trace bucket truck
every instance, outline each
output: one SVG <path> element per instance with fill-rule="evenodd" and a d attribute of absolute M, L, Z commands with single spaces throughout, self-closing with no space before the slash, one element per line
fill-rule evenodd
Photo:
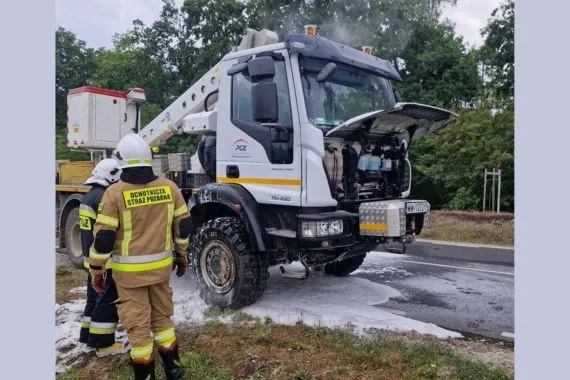
<path fill-rule="evenodd" d="M 424 200 L 410 198 L 412 174 L 408 153 L 413 138 L 435 132 L 458 116 L 449 111 L 422 104 L 402 102 L 390 83 L 401 80 L 397 71 L 389 62 L 373 55 L 368 45 L 359 50 L 320 36 L 312 25 L 304 33 L 289 35 L 281 42 L 273 31 L 247 29 L 241 43 L 145 127 L 139 129 L 140 107 L 146 101 L 143 89 L 132 89 L 126 93 L 89 87 L 74 90 L 69 93 L 68 145 L 74 148 L 111 150 L 125 133 L 136 131 L 153 147 L 158 147 L 175 134 L 201 135 L 196 152 L 191 157 L 188 152 L 154 158 L 155 171 L 168 165 L 163 174 L 175 179 L 185 194 L 192 218 L 193 227 L 189 252 L 189 262 L 203 300 L 212 306 L 238 308 L 255 303 L 262 295 L 267 285 L 269 266 L 280 265 L 283 276 L 306 278 L 311 271 L 322 270 L 328 275 L 347 276 L 361 265 L 367 253 L 380 244 L 396 242 L 405 248 L 429 222 L 430 204 Z M 60 229 L 65 231 L 59 245 L 70 247 L 70 216 L 75 212 L 65 200 L 78 198 L 77 193 L 69 193 L 61 200 Z M 304 269 L 301 273 L 285 271 L 284 264 L 299 261 Z"/>

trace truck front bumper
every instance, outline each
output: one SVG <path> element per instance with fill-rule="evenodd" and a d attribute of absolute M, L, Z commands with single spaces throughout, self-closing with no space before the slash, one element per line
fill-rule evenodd
<path fill-rule="evenodd" d="M 392 200 L 365 202 L 361 203 L 357 214 L 341 210 L 324 213 L 298 215 L 297 234 L 298 247 L 305 250 L 335 250 L 348 248 L 352 249 L 365 243 L 372 243 L 379 244 L 391 241 L 409 242 L 429 223 L 430 204 L 423 200 Z"/>

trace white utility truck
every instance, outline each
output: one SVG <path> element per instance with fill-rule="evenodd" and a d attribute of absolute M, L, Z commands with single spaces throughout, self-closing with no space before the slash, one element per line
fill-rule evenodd
<path fill-rule="evenodd" d="M 361 265 L 367 253 L 380 244 L 396 242 L 405 247 L 427 225 L 430 208 L 428 201 L 409 199 L 412 177 L 408 149 L 413 138 L 434 132 L 457 116 L 449 111 L 421 104 L 401 102 L 390 81 L 401 81 L 399 74 L 390 63 L 369 53 L 369 47 L 359 50 L 310 33 L 289 35 L 280 43 L 275 32 L 247 29 L 242 41 L 215 66 L 144 128 L 139 129 L 140 106 L 146 101 L 143 89 L 133 89 L 126 93 L 87 87 L 71 91 L 68 98 L 68 146 L 110 152 L 125 133 L 136 131 L 153 147 L 158 147 L 174 134 L 202 135 L 195 155 L 178 155 L 178 169 L 169 168 L 163 172 L 174 178 L 183 190 L 192 216 L 193 230 L 189 252 L 189 262 L 205 303 L 222 307 L 239 308 L 256 302 L 266 289 L 269 267 L 299 261 L 306 269 L 301 273 L 289 273 L 281 266 L 283 276 L 306 278 L 312 270 L 324 269 L 325 273 L 340 276 L 348 275 Z"/>

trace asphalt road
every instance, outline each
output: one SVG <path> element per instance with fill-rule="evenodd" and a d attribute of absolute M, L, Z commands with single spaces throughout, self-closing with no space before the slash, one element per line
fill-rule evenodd
<path fill-rule="evenodd" d="M 383 252 L 370 252 L 363 264 L 353 275 L 393 287 L 402 293 L 401 297 L 391 299 L 377 307 L 390 312 L 425 322 L 433 323 L 441 327 L 456 331 L 512 342 L 514 341 L 514 251 L 510 249 L 503 249 L 473 246 L 445 245 L 419 241 L 409 246 L 405 254 L 398 254 Z"/>

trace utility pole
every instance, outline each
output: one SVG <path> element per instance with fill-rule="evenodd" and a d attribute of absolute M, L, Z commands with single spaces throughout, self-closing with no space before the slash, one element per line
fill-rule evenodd
<path fill-rule="evenodd" d="M 487 176 L 492 176 L 491 189 L 490 210 L 494 212 L 500 213 L 500 206 L 501 184 L 501 171 L 494 167 L 492 171 L 488 171 L 485 167 L 484 187 L 483 194 L 483 212 L 487 211 L 486 210 L 487 204 Z"/>
<path fill-rule="evenodd" d="M 483 212 L 485 212 L 486 208 L 486 196 L 487 178 L 487 174 L 488 172 L 486 168 L 485 167 L 484 183 L 483 200 Z"/>
<path fill-rule="evenodd" d="M 491 186 L 491 210 L 495 211 L 495 168 L 493 168 L 492 179 L 493 177 L 493 183 Z"/>
<path fill-rule="evenodd" d="M 498 170 L 498 187 L 497 204 L 497 212 L 499 215 L 500 211 L 500 204 L 501 186 L 501 170 Z"/>

